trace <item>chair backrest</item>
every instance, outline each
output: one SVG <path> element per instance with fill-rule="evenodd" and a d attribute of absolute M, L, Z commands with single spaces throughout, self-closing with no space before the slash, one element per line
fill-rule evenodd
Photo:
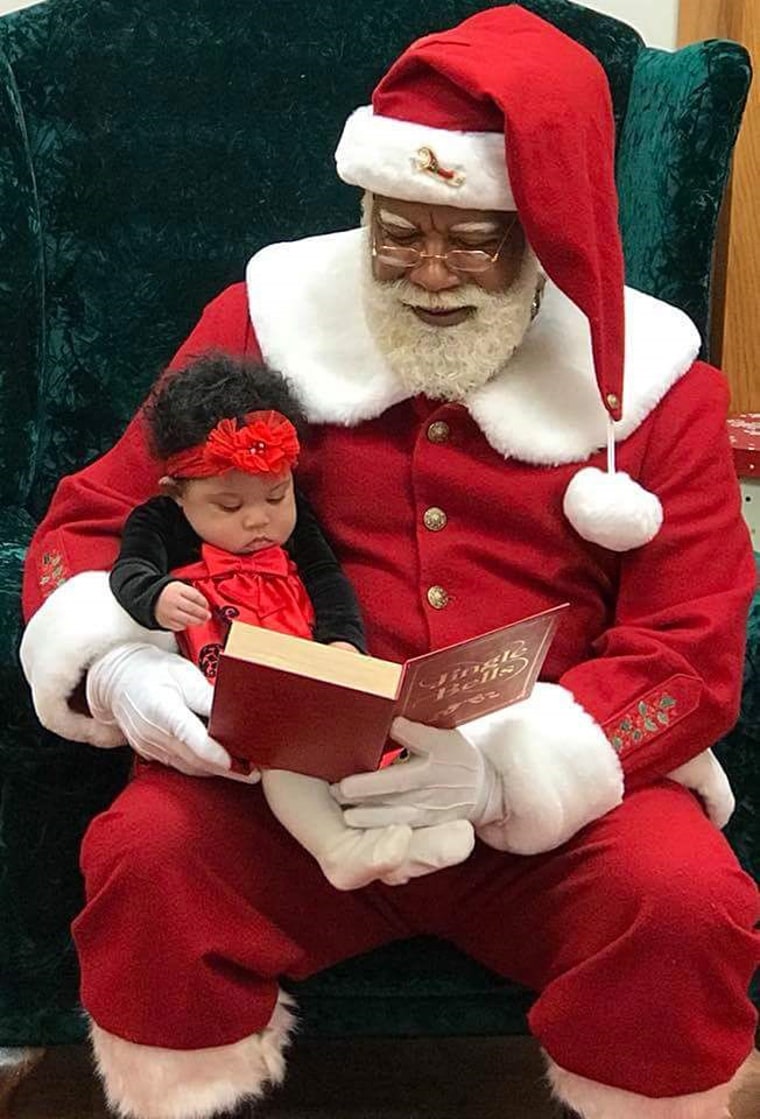
<path fill-rule="evenodd" d="M 41 514 L 57 478 L 103 451 L 122 429 L 142 395 L 212 296 L 242 275 L 246 259 L 262 244 L 354 225 L 359 201 L 335 176 L 332 154 L 346 114 L 367 98 L 388 63 L 411 39 L 489 6 L 481 0 L 392 0 L 359 8 L 343 0 L 307 4 L 300 0 L 131 0 L 56 0 L 0 20 L 0 310 L 0 499 Z M 673 54 L 649 50 L 628 26 L 564 0 L 521 0 L 595 52 L 610 78 L 617 125 L 623 229 L 630 282 L 686 308 L 704 331 L 715 218 L 748 81 L 746 53 L 734 45 L 707 46 Z M 717 50 L 722 61 L 717 86 L 707 64 Z"/>

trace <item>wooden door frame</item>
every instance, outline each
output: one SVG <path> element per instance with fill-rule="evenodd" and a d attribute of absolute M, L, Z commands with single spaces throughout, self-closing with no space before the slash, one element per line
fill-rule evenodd
<path fill-rule="evenodd" d="M 735 152 L 731 179 L 722 210 L 714 261 L 711 339 L 712 360 L 724 369 L 731 388 L 733 413 L 760 412 L 760 73 L 756 73 Z M 678 46 L 710 38 L 734 39 L 747 46 L 760 72 L 760 0 L 679 0 Z"/>

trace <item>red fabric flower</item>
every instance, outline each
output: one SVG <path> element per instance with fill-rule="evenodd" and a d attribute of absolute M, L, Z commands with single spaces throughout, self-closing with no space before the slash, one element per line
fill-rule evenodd
<path fill-rule="evenodd" d="M 220 474 L 235 469 L 252 474 L 265 473 L 280 474 L 295 466 L 300 448 L 297 433 L 292 423 L 283 415 L 273 410 L 250 412 L 244 418 L 244 424 L 239 429 L 234 419 L 222 419 L 211 432 L 203 446 L 192 448 L 171 457 L 167 462 L 167 472 L 174 477 L 202 477 Z"/>

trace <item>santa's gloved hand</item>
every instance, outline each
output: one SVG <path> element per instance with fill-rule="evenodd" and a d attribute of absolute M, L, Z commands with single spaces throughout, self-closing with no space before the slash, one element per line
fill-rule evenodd
<path fill-rule="evenodd" d="M 667 775 L 669 779 L 677 782 L 694 791 L 701 799 L 709 819 L 720 829 L 724 828 L 730 819 L 735 808 L 735 799 L 727 776 L 712 750 L 708 749 Z"/>
<path fill-rule="evenodd" d="M 87 700 L 93 716 L 100 723 L 117 725 L 134 751 L 145 759 L 159 762 L 192 776 L 222 776 L 251 783 L 260 779 L 258 771 L 245 775 L 231 773 L 231 757 L 209 734 L 200 716 L 208 717 L 214 690 L 197 667 L 177 654 L 166 652 L 148 644 L 128 643 L 109 650 L 90 666 L 87 677 Z"/>
<path fill-rule="evenodd" d="M 505 709 L 481 717 L 454 731 L 438 730 L 403 720 L 395 720 L 392 733 L 412 754 L 411 760 L 373 773 L 345 778 L 333 794 L 344 807 L 345 822 L 357 828 L 406 823 L 416 828 L 455 819 L 469 819 L 480 839 L 496 849 L 527 855 L 555 849 L 576 834 L 581 828 L 615 808 L 623 798 L 623 777 L 620 761 L 600 725 L 576 702 L 572 693 L 559 684 L 537 683 L 528 698 Z"/>
<path fill-rule="evenodd" d="M 426 827 L 456 820 L 469 820 L 477 827 L 493 821 L 503 815 L 501 784 L 488 760 L 459 730 L 439 730 L 398 717 L 392 724 L 391 736 L 409 752 L 407 757 L 375 772 L 350 776 L 331 788 L 336 800 L 345 807 L 344 819 L 353 828 L 372 828 L 398 824 Z"/>

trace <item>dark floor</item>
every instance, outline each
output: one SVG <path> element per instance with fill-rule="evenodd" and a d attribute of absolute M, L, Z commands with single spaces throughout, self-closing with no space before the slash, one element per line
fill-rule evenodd
<path fill-rule="evenodd" d="M 255 1109 L 256 1119 L 560 1119 L 542 1084 L 542 1065 L 536 1044 L 526 1037 L 503 1039 L 445 1039 L 322 1041 L 296 1043 L 287 1082 L 270 1100 Z M 107 1119 L 103 1099 L 90 1069 L 88 1054 L 83 1047 L 61 1047 L 49 1051 L 35 1071 L 23 1083 L 8 1114 L 10 1119 Z M 732 1119 L 760 1119 L 760 1055 L 755 1054 L 742 1089 L 734 1096 Z"/>
<path fill-rule="evenodd" d="M 298 1043 L 293 1051 L 287 1084 L 256 1110 L 257 1119 L 504 1119 L 557 1119 L 542 1083 L 542 1066 L 536 1044 L 526 1037 L 509 1039 L 367 1040 Z M 91 1074 L 87 1054 L 83 1047 L 62 1047 L 51 1050 L 19 1090 L 10 1112 L 11 1119 L 105 1119 L 106 1113 L 100 1092 Z"/>

